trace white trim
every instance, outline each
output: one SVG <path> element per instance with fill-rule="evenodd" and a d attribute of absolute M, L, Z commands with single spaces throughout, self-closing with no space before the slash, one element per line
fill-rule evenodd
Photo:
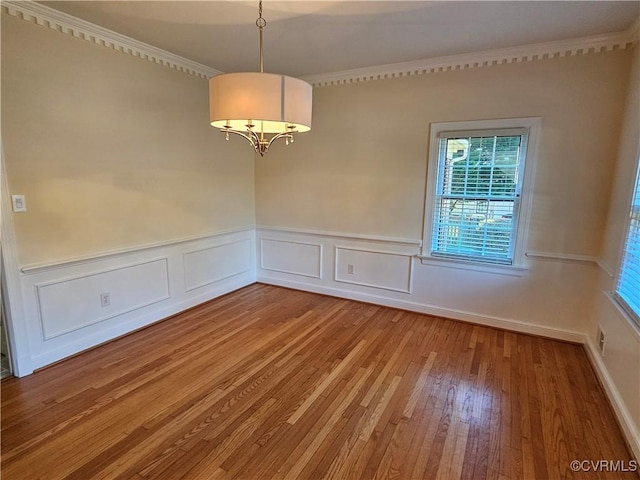
<path fill-rule="evenodd" d="M 424 304 L 407 300 L 401 300 L 380 295 L 374 295 L 341 288 L 337 288 L 273 277 L 258 274 L 257 281 L 264 283 L 307 291 L 406 310 L 512 331 L 583 344 L 598 376 L 601 380 L 608 398 L 622 427 L 623 432 L 636 457 L 640 459 L 640 439 L 637 428 L 622 399 L 592 343 L 584 334 L 580 332 L 535 325 L 516 320 L 472 313 L 467 311 L 439 307 L 434 305 Z"/>
<path fill-rule="evenodd" d="M 414 255 L 404 253 L 400 253 L 388 251 L 359 248 L 338 245 L 334 245 L 334 281 L 337 282 L 357 285 L 408 294 L 412 294 L 413 286 L 413 267 L 414 263 L 412 259 Z M 386 255 L 405 257 L 409 258 L 409 269 L 407 281 L 407 289 L 396 288 L 362 282 L 353 281 L 338 277 L 338 250 L 347 250 Z"/>
<path fill-rule="evenodd" d="M 315 86 L 326 86 L 425 74 L 444 71 L 459 70 L 514 63 L 519 63 L 559 57 L 581 55 L 623 49 L 638 42 L 639 23 L 637 19 L 632 26 L 625 31 L 600 35 L 518 46 L 390 64 L 306 76 L 301 78 Z M 9 14 L 78 38 L 190 74 L 206 79 L 223 72 L 145 43 L 33 1 L 3 0 L 1 8 Z"/>
<path fill-rule="evenodd" d="M 640 137 L 638 141 L 635 158 L 636 164 L 634 170 L 633 179 L 629 189 L 626 203 L 628 210 L 623 233 L 620 240 L 617 268 L 613 277 L 613 293 L 617 294 L 620 284 L 621 276 L 628 247 L 627 243 L 631 235 L 631 227 L 634 216 L 636 193 L 640 192 Z M 636 318 L 632 318 L 630 314 L 635 313 L 636 317 L 640 314 L 640 312 L 629 312 L 625 311 L 622 306 L 616 298 L 612 296 L 611 299 L 617 310 L 621 312 L 625 320 L 636 328 L 637 326 Z M 625 305 L 631 310 L 631 305 Z M 640 23 L 640 16 L 638 20 Z"/>
<path fill-rule="evenodd" d="M 607 297 L 611 304 L 614 309 L 619 316 L 621 320 L 628 328 L 631 335 L 635 337 L 638 342 L 640 342 L 640 326 L 633 320 L 612 293 L 614 292 L 604 291 L 604 295 Z"/>
<path fill-rule="evenodd" d="M 256 282 L 256 265 L 255 234 L 252 230 L 239 234 L 230 234 L 226 237 L 193 241 L 130 255 L 125 254 L 94 263 L 49 270 L 27 275 L 16 274 L 21 284 L 23 315 L 18 325 L 26 330 L 31 349 L 28 359 L 30 370 L 18 374 L 22 377 L 43 366 L 100 344 L 203 302 L 210 300 L 218 295 Z M 184 252 L 235 241 L 241 248 L 233 248 L 222 256 L 218 253 L 206 269 L 200 268 L 199 258 L 195 264 L 198 275 L 192 278 L 194 284 L 208 279 L 209 275 L 223 275 L 241 270 L 245 271 L 186 293 Z M 62 289 L 72 297 L 64 300 L 55 291 L 37 287 L 89 276 L 89 282 L 80 281 L 77 302 L 70 289 Z M 101 292 L 114 292 L 110 286 L 115 284 L 116 293 L 121 300 L 105 310 L 98 307 L 97 300 Z M 76 303 L 90 318 L 65 318 L 65 308 L 76 308 Z M 42 317 L 45 321 L 48 338 L 43 338 Z M 142 297 L 130 292 L 130 288 L 139 288 Z M 92 324 L 74 328 L 87 320 Z M 114 270 L 121 270 L 115 274 L 101 275 Z M 132 272 L 121 269 L 134 266 Z M 56 335 L 64 329 L 65 335 Z"/>
<path fill-rule="evenodd" d="M 301 78 L 317 87 L 345 84 L 418 75 L 455 70 L 460 70 L 514 63 L 520 63 L 569 56 L 583 55 L 608 51 L 616 49 L 624 49 L 638 42 L 638 20 L 626 31 L 593 36 L 488 50 L 478 52 L 436 57 L 414 61 L 375 66 L 306 76 Z"/>
<path fill-rule="evenodd" d="M 165 320 L 172 316 L 185 310 L 239 289 L 255 283 L 255 278 L 240 277 L 228 282 L 224 282 L 213 290 L 186 299 L 174 304 L 169 304 L 151 312 L 145 312 L 141 311 L 140 315 L 109 327 L 105 330 L 89 334 L 62 346 L 33 356 L 32 360 L 33 370 L 24 374 L 32 373 L 34 369 L 41 368 L 55 362 L 66 358 L 73 354 L 83 352 L 132 333 L 140 329 Z"/>
<path fill-rule="evenodd" d="M 301 78 L 315 86 L 325 86 L 425 74 L 437 72 L 533 61 L 558 57 L 582 55 L 626 48 L 638 42 L 638 19 L 625 31 L 600 35 L 518 46 L 390 64 L 306 76 Z M 208 78 L 223 72 L 118 33 L 92 23 L 32 1 L 2 0 L 2 10 L 13 16 L 86 40 L 98 45 L 110 48 L 202 78 Z"/>
<path fill-rule="evenodd" d="M 247 242 L 249 243 L 249 251 L 252 251 L 251 238 L 242 238 L 244 239 L 234 240 L 215 245 L 197 249 L 182 253 L 182 260 L 184 268 L 183 279 L 185 287 L 184 292 L 189 292 L 220 281 L 248 272 L 252 270 L 252 266 L 250 264 L 249 268 L 226 275 L 216 277 L 194 286 L 188 286 L 186 262 L 187 256 L 192 254 L 206 251 L 230 245 L 239 244 Z"/>
<path fill-rule="evenodd" d="M 495 274 L 517 277 L 523 276 L 529 269 L 528 267 L 501 264 L 481 263 L 463 259 L 425 255 L 416 255 L 415 257 L 420 259 L 422 265 L 429 265 L 439 267 L 449 268 Z"/>
<path fill-rule="evenodd" d="M 260 236 L 260 268 L 263 270 L 303 276 L 323 280 L 323 274 L 322 267 L 323 263 L 323 245 L 314 243 L 287 240 L 274 238 L 264 237 Z M 319 247 L 318 264 L 318 274 L 315 275 L 289 270 L 265 267 L 264 260 L 264 241 L 267 241 L 283 243 L 290 243 L 298 245 L 303 245 Z"/>
<path fill-rule="evenodd" d="M 82 275 L 78 275 L 41 283 L 35 284 L 37 309 L 40 322 L 42 336 L 44 340 L 49 340 L 63 335 L 104 321 L 160 302 L 171 298 L 170 289 L 168 257 L 161 257 L 124 265 L 103 270 L 92 272 Z M 75 327 L 60 331 L 52 335 L 47 335 L 45 331 L 44 319 L 40 293 L 42 288 L 49 286 L 89 277 L 101 275 L 106 273 L 154 263 L 160 261 L 164 261 L 166 294 L 150 301 L 132 306 L 119 311 L 113 312 L 82 324 Z"/>
<path fill-rule="evenodd" d="M 551 261 L 566 263 L 570 263 L 589 264 L 595 266 L 599 266 L 599 258 L 593 256 L 573 254 L 542 252 L 528 251 L 524 253 L 526 257 L 536 260 Z"/>
<path fill-rule="evenodd" d="M 640 167 L 640 137 L 636 149 L 636 153 L 635 157 L 638 162 L 634 168 L 635 177 L 632 177 L 631 183 L 628 187 L 625 198 L 625 205 L 627 205 L 629 210 L 626 216 L 625 225 L 623 234 L 619 236 L 618 243 L 616 266 L 615 267 L 601 259 L 600 267 L 614 280 L 613 290 L 617 288 L 618 282 L 626 245 L 627 238 L 631 221 L 631 215 L 632 205 L 635 193 L 635 184 Z M 636 35 L 640 37 L 640 17 L 635 21 Z"/>
<path fill-rule="evenodd" d="M 474 270 L 482 271 L 482 267 L 485 263 L 480 259 L 472 259 L 468 261 L 447 256 L 437 257 L 430 254 L 433 225 L 433 217 L 438 167 L 439 162 L 440 134 L 444 132 L 455 131 L 464 131 L 523 128 L 528 132 L 525 151 L 518 211 L 514 213 L 515 229 L 512 234 L 513 250 L 513 265 L 507 265 L 515 271 L 526 269 L 525 254 L 532 208 L 533 188 L 536 173 L 537 153 L 541 129 L 541 117 L 522 117 L 516 118 L 474 120 L 447 122 L 433 122 L 430 126 L 427 165 L 427 177 L 424 203 L 423 236 L 422 247 L 420 255 L 423 264 L 428 260 L 448 261 L 460 265 L 464 263 L 475 266 Z M 486 267 L 486 271 L 495 273 L 497 264 L 486 262 Z"/>
<path fill-rule="evenodd" d="M 584 343 L 584 334 L 579 332 L 536 325 L 515 320 L 478 314 L 461 310 L 449 309 L 421 303 L 362 293 L 344 289 L 323 286 L 261 275 L 257 275 L 257 282 L 279 286 L 353 300 L 441 317 L 522 333 L 534 335 L 581 344 Z"/>
<path fill-rule="evenodd" d="M 515 265 L 524 264 L 525 254 L 529 239 L 529 233 L 530 221 L 533 209 L 533 200 L 535 197 L 534 188 L 536 177 L 538 158 L 538 151 L 542 130 L 542 121 L 541 117 L 531 117 L 529 118 L 522 118 L 517 120 L 527 126 L 529 130 L 527 140 L 527 148 L 525 160 L 524 172 L 521 194 L 520 209 L 517 220 L 518 222 L 515 239 L 514 260 Z"/>
<path fill-rule="evenodd" d="M 18 256 L 11 210 L 11 201 L 4 157 L 3 141 L 0 135 L 0 220 L 1 254 L 0 263 L 2 272 L 0 280 L 2 292 L 5 296 L 3 300 L 7 338 L 9 345 L 9 352 L 11 359 L 12 373 L 19 377 L 31 374 L 34 369 L 31 358 L 31 344 L 28 330 L 24 321 L 25 317 L 24 300 L 19 278 Z"/>
<path fill-rule="evenodd" d="M 606 262 L 605 262 L 603 258 L 599 257 L 600 258 L 596 258 L 596 262 L 599 267 L 611 278 L 615 278 L 615 270 L 611 265 Z"/>
<path fill-rule="evenodd" d="M 607 368 L 591 338 L 585 336 L 584 345 L 588 357 L 598 377 L 613 408 L 621 427 L 626 440 L 630 447 L 636 459 L 640 462 L 640 431 L 636 425 L 610 375 Z"/>
<path fill-rule="evenodd" d="M 206 79 L 223 72 L 210 67 L 193 61 L 94 24 L 32 1 L 2 0 L 2 11 L 6 11 L 10 15 L 72 36 L 83 40 L 137 57 L 193 75 Z"/>
<path fill-rule="evenodd" d="M 103 252 L 95 254 L 76 257 L 49 262 L 36 264 L 29 264 L 21 267 L 20 271 L 25 274 L 29 274 L 57 268 L 83 264 L 102 260 L 110 257 L 157 248 L 170 246 L 193 241 L 206 239 L 253 230 L 253 225 L 214 233 L 209 233 L 170 240 L 146 244 Z"/>
<path fill-rule="evenodd" d="M 255 229 L 264 231 L 283 232 L 293 234 L 301 234 L 328 237 L 332 237 L 363 241 L 380 242 L 402 245 L 407 245 L 419 247 L 422 245 L 422 241 L 418 239 L 413 239 L 375 235 L 338 232 L 295 228 L 263 225 L 257 225 Z"/>

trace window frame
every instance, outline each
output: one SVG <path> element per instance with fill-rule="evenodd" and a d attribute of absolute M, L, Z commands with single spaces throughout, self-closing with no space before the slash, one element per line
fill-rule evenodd
<path fill-rule="evenodd" d="M 446 122 L 432 123 L 430 127 L 426 189 L 423 219 L 423 239 L 420 257 L 423 263 L 497 273 L 517 274 L 528 269 L 525 253 L 531 209 L 537 152 L 541 123 L 540 116 L 519 118 Z M 519 197 L 514 204 L 514 222 L 511 263 L 502 263 L 475 258 L 468 258 L 431 253 L 432 245 L 437 185 L 439 172 L 440 136 L 445 133 L 450 134 L 454 132 L 475 135 L 497 130 L 525 130 L 527 135 Z M 519 202 L 519 208 L 515 207 Z"/>
<path fill-rule="evenodd" d="M 613 289 L 610 293 L 610 298 L 614 301 L 624 317 L 626 317 L 630 323 L 636 330 L 640 330 L 640 312 L 635 312 L 629 303 L 619 294 L 619 289 L 623 264 L 625 260 L 627 249 L 627 244 L 630 234 L 634 205 L 636 198 L 636 193 L 640 193 L 640 146 L 639 144 L 636 158 L 637 158 L 634 181 L 632 185 L 628 201 L 628 212 L 621 244 L 619 259 L 615 275 Z"/>

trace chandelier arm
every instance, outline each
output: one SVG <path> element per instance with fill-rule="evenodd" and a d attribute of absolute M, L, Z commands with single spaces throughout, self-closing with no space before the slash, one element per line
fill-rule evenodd
<path fill-rule="evenodd" d="M 293 139 L 293 134 L 296 130 L 293 130 L 276 134 L 267 141 L 261 140 L 258 134 L 252 130 L 248 129 L 246 132 L 230 129 L 220 129 L 221 132 L 234 134 L 245 138 L 253 147 L 256 153 L 260 154 L 260 156 L 264 156 L 267 152 L 274 141 L 281 138 Z"/>
<path fill-rule="evenodd" d="M 231 133 L 242 137 L 246 139 L 253 147 L 256 152 L 260 154 L 259 147 L 259 142 L 257 142 L 257 137 L 253 131 L 249 130 L 247 131 L 253 134 L 253 136 L 248 135 L 247 133 L 236 130 L 228 129 L 220 129 L 220 132 Z"/>
<path fill-rule="evenodd" d="M 223 128 L 219 130 L 221 131 L 220 132 L 226 133 L 230 133 L 235 134 L 241 136 L 249 141 L 249 142 L 254 143 L 254 139 L 250 136 L 248 135 L 244 132 L 236 130 Z"/>
<path fill-rule="evenodd" d="M 290 131 L 286 132 L 282 132 L 275 135 L 268 141 L 264 150 L 265 154 L 269 148 L 274 141 L 280 138 L 289 138 L 289 139 L 293 138 L 293 131 Z"/>
<path fill-rule="evenodd" d="M 259 0 L 258 9 L 258 18 L 255 23 L 259 31 L 259 47 L 260 73 L 244 73 L 217 75 L 209 79 L 210 91 L 210 124 L 226 134 L 227 141 L 230 133 L 241 136 L 249 142 L 260 156 L 264 156 L 274 141 L 285 137 L 287 145 L 295 140 L 293 133 L 297 133 L 296 123 L 303 124 L 305 131 L 310 130 L 312 86 L 304 81 L 280 74 L 279 86 L 273 80 L 274 74 L 264 74 L 263 31 L 267 23 L 262 14 L 263 1 Z M 251 110 L 257 115 L 249 115 L 253 118 L 270 118 L 271 113 L 279 107 L 281 112 L 280 117 L 265 121 L 281 126 L 285 130 L 274 134 L 271 138 L 262 131 L 264 123 L 258 133 L 252 129 L 256 126 L 252 120 L 243 118 L 246 114 L 235 107 L 232 99 L 239 96 L 245 98 L 248 93 L 251 100 Z M 282 107 L 285 101 L 293 105 L 286 115 Z M 275 128 L 271 124 L 268 130 L 277 130 L 281 127 Z M 232 122 L 240 128 L 234 130 Z M 299 101 L 303 94 L 305 98 L 303 102 Z"/>
<path fill-rule="evenodd" d="M 245 138 L 248 138 L 252 144 L 257 153 L 260 153 L 261 156 L 263 156 L 263 152 L 261 152 L 262 148 L 261 146 L 262 144 L 260 138 L 256 132 L 248 128 L 245 134 Z"/>

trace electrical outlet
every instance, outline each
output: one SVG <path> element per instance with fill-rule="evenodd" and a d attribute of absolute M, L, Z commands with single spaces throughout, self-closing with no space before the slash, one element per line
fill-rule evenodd
<path fill-rule="evenodd" d="M 354 275 L 354 265 L 349 264 L 347 269 L 347 273 L 352 275 L 353 273 Z"/>
<path fill-rule="evenodd" d="M 26 212 L 26 200 L 24 195 L 13 195 L 11 196 L 12 200 L 13 211 L 16 212 Z"/>
<path fill-rule="evenodd" d="M 602 357 L 603 356 L 605 352 L 606 336 L 604 332 L 600 326 L 598 326 L 597 332 L 597 336 L 598 348 Z"/>
<path fill-rule="evenodd" d="M 100 295 L 100 298 L 101 306 L 104 307 L 111 305 L 111 299 L 110 292 L 105 292 Z"/>

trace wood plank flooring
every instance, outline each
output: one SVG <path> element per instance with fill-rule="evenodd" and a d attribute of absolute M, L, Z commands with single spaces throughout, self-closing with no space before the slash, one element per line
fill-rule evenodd
<path fill-rule="evenodd" d="M 422 479 L 490 479 L 639 478 L 632 472 L 571 472 L 570 460 L 631 460 L 616 421 L 581 346 L 303 292 L 256 284 L 205 304 L 146 329 L 90 351 L 25 378 L 2 382 L 2 476 L 3 480 L 56 479 Z"/>

